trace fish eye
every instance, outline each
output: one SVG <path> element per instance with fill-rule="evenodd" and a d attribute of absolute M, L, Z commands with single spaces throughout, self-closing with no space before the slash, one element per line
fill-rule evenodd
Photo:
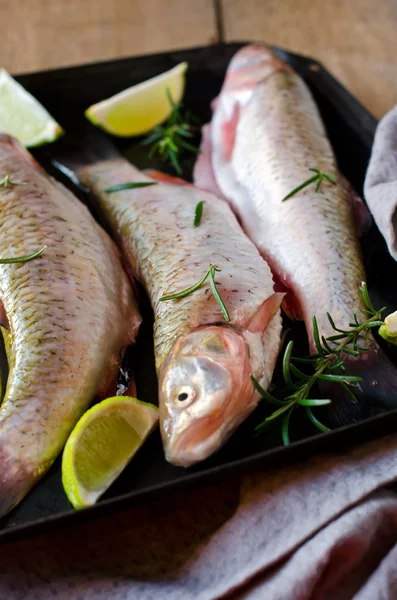
<path fill-rule="evenodd" d="M 176 398 L 178 402 L 187 404 L 193 401 L 196 395 L 193 389 L 189 386 L 183 386 L 182 388 L 178 390 L 178 392 L 176 396 Z"/>

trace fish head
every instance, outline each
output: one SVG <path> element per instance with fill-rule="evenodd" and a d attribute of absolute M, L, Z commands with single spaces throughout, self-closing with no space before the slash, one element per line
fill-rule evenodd
<path fill-rule="evenodd" d="M 242 422 L 252 409 L 253 388 L 249 378 L 250 370 L 249 351 L 243 335 L 231 327 L 209 325 L 195 330 L 181 337 L 175 344 L 169 356 L 160 370 L 159 383 L 161 432 L 167 460 L 174 464 L 187 467 L 206 458 L 218 449 L 238 425 Z"/>
<path fill-rule="evenodd" d="M 222 94 L 230 94 L 238 97 L 241 104 L 245 104 L 244 100 L 248 101 L 258 84 L 277 71 L 291 70 L 289 66 L 276 54 L 268 48 L 262 45 L 253 44 L 245 46 L 236 53 L 230 63 L 226 75 L 222 90 Z"/>

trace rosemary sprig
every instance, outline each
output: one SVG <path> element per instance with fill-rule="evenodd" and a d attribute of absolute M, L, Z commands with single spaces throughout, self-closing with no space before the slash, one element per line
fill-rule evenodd
<path fill-rule="evenodd" d="M 385 309 L 376 310 L 370 300 L 366 284 L 362 283 L 362 291 L 363 299 L 366 307 L 364 311 L 368 318 L 360 322 L 354 313 L 352 321 L 346 329 L 338 328 L 328 312 L 327 316 L 330 324 L 336 334 L 326 338 L 320 335 L 315 315 L 313 318 L 313 331 L 317 354 L 304 358 L 300 358 L 292 356 L 293 346 L 293 340 L 288 343 L 283 356 L 283 376 L 286 386 L 286 391 L 284 399 L 279 399 L 262 388 L 251 374 L 250 378 L 255 388 L 269 404 L 277 404 L 278 408 L 256 427 L 256 431 L 260 432 L 271 422 L 283 415 L 282 428 L 282 436 L 284 444 L 289 444 L 289 423 L 292 412 L 300 406 L 304 407 L 307 416 L 317 429 L 323 432 L 329 431 L 328 427 L 321 423 L 314 415 L 312 411 L 313 407 L 323 406 L 331 403 L 330 399 L 313 399 L 309 397 L 316 381 L 326 381 L 339 384 L 349 395 L 352 401 L 357 403 L 358 401 L 350 386 L 361 381 L 361 377 L 343 374 L 345 354 L 357 356 L 370 348 L 362 343 L 362 339 L 367 338 L 371 329 L 379 327 L 383 324 L 382 315 Z M 314 366 L 314 373 L 308 374 L 303 372 L 295 365 L 301 363 Z"/>
<path fill-rule="evenodd" d="M 11 186 L 22 186 L 27 185 L 28 181 L 22 181 L 18 182 L 11 180 L 11 176 L 10 175 L 6 175 L 1 179 L 0 180 L 0 186 L 5 187 L 5 188 Z"/>
<path fill-rule="evenodd" d="M 30 261 L 42 255 L 45 250 L 46 250 L 47 246 L 43 246 L 40 250 L 36 252 L 29 255 L 19 257 L 1 258 L 0 259 L 0 264 L 7 264 L 22 263 Z"/>
<path fill-rule="evenodd" d="M 182 169 L 179 160 L 179 156 L 183 150 L 197 154 L 200 150 L 186 140 L 193 137 L 196 128 L 191 124 L 191 118 L 186 111 L 183 115 L 181 109 L 181 104 L 176 104 L 173 100 L 169 88 L 167 88 L 166 92 L 168 100 L 172 108 L 171 114 L 165 123 L 154 128 L 142 142 L 143 145 L 152 145 L 148 155 L 151 159 L 156 153 L 164 160 L 170 163 L 178 175 L 182 175 Z"/>
<path fill-rule="evenodd" d="M 194 221 L 193 220 L 194 227 L 198 227 L 200 225 L 203 213 L 203 210 L 205 201 L 199 201 L 195 208 Z"/>
<path fill-rule="evenodd" d="M 156 181 L 152 181 L 154 182 L 130 182 L 118 184 L 110 187 L 104 190 L 106 194 L 107 193 L 112 193 L 129 189 L 141 188 L 149 186 L 155 185 L 159 182 Z"/>
<path fill-rule="evenodd" d="M 312 184 L 312 183 L 316 183 L 315 187 L 315 191 L 318 192 L 322 183 L 324 179 L 335 185 L 336 183 L 336 179 L 335 175 L 324 172 L 314 168 L 309 168 L 309 171 L 316 173 L 316 174 L 299 185 L 286 195 L 282 200 L 283 202 L 290 198 L 297 193 L 306 187 Z"/>
<path fill-rule="evenodd" d="M 225 304 L 220 295 L 215 281 L 215 273 L 221 271 L 221 270 L 211 263 L 208 270 L 202 278 L 195 284 L 179 292 L 174 293 L 162 296 L 158 301 L 166 301 L 178 299 L 182 298 L 193 293 L 201 287 L 209 277 L 210 287 L 215 298 L 219 306 L 226 321 L 230 323 L 230 316 Z"/>

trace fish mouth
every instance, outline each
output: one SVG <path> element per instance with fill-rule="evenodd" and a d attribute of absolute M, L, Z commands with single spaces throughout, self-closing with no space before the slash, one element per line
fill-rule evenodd
<path fill-rule="evenodd" d="M 174 465 L 184 467 L 189 467 L 204 460 L 217 451 L 222 446 L 224 438 L 223 433 L 223 428 L 219 418 L 215 419 L 206 418 L 191 425 L 176 436 L 175 434 L 169 439 L 165 449 L 166 460 Z"/>

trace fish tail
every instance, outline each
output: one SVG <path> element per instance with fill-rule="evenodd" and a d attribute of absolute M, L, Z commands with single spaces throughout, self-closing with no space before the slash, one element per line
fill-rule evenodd
<path fill-rule="evenodd" d="M 397 409 L 397 368 L 383 352 L 379 346 L 374 342 L 373 347 L 358 358 L 350 358 L 345 360 L 345 370 L 338 373 L 348 376 L 361 377 L 362 381 L 346 384 L 344 388 L 338 384 L 322 381 L 319 385 L 322 397 L 330 398 L 332 402 L 327 408 L 330 422 L 334 426 L 346 425 L 367 418 L 385 410 Z"/>

